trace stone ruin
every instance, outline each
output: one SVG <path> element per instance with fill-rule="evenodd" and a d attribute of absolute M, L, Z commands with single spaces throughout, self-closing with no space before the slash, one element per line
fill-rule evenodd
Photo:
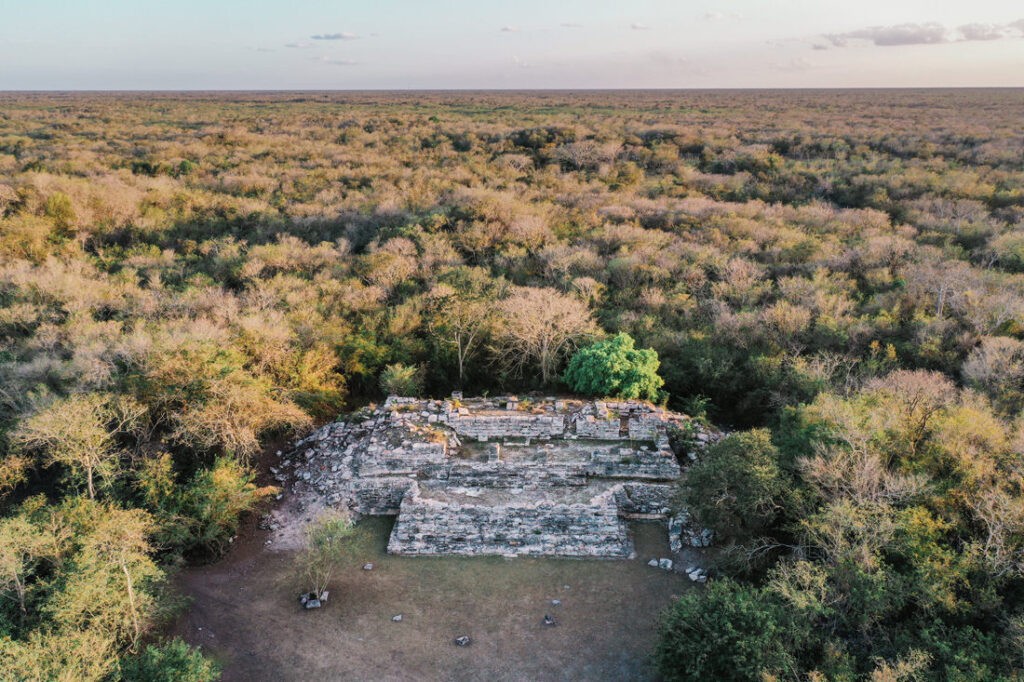
<path fill-rule="evenodd" d="M 345 506 L 356 515 L 398 515 L 388 545 L 389 553 L 411 555 L 542 555 L 584 557 L 630 557 L 634 551 L 626 518 L 667 518 L 672 484 L 681 474 L 672 434 L 686 432 L 705 442 L 709 438 L 687 417 L 638 401 L 609 402 L 546 398 L 531 401 L 514 398 L 430 400 L 390 397 L 380 408 L 364 410 L 324 427 L 298 443 L 295 455 L 295 490 L 323 501 L 327 506 Z"/>

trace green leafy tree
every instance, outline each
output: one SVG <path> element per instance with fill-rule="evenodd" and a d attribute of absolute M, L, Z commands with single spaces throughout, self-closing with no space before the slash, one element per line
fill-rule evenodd
<path fill-rule="evenodd" d="M 157 607 L 158 589 L 165 575 L 152 559 L 153 548 L 148 540 L 154 528 L 152 516 L 140 509 L 127 510 L 81 498 L 64 501 L 59 513 L 72 530 L 72 537 L 77 550 L 69 560 L 61 590 L 47 602 L 46 610 L 56 624 L 68 630 L 94 628 L 106 633 L 115 641 L 133 649 L 151 625 Z"/>
<path fill-rule="evenodd" d="M 186 552 L 197 551 L 218 554 L 224 550 L 230 537 L 237 533 L 241 515 L 252 510 L 264 499 L 278 490 L 271 486 L 262 487 L 255 484 L 253 470 L 236 460 L 226 457 L 217 458 L 211 468 L 198 470 L 188 482 L 179 482 L 174 473 L 170 456 L 165 454 L 148 460 L 137 471 L 136 485 L 147 508 L 151 509 L 158 521 L 157 538 L 167 549 Z"/>
<path fill-rule="evenodd" d="M 176 638 L 159 645 L 149 644 L 137 655 L 123 659 L 120 664 L 121 677 L 126 682 L 213 682 L 220 679 L 220 666 L 180 639 Z"/>
<path fill-rule="evenodd" d="M 655 659 L 662 678 L 668 682 L 703 682 L 707 680 L 734 680 L 753 681 L 773 678 L 788 679 L 795 678 L 796 659 L 793 654 L 796 644 L 807 639 L 806 626 L 802 621 L 791 618 L 782 603 L 772 595 L 756 587 L 749 587 L 727 579 L 710 582 L 706 590 L 687 592 L 672 604 L 664 615 L 660 629 L 660 640 L 655 651 Z"/>
<path fill-rule="evenodd" d="M 660 363 L 656 351 L 652 349 L 636 349 L 634 340 L 629 334 L 620 333 L 612 337 L 595 343 L 576 352 L 573 356 L 564 375 L 564 380 L 572 390 L 580 394 L 632 399 L 657 400 L 662 394 L 660 390 L 665 383 L 658 373 Z"/>
<path fill-rule="evenodd" d="M 51 219 L 58 230 L 67 231 L 73 227 L 77 218 L 72 202 L 69 196 L 62 192 L 55 192 L 47 198 L 44 207 L 44 214 Z"/>
<path fill-rule="evenodd" d="M 721 536 L 751 537 L 770 527 L 783 509 L 790 485 L 778 464 L 778 453 L 771 441 L 771 434 L 766 428 L 733 434 L 710 446 L 698 462 L 689 469 L 682 483 L 682 501 L 700 523 L 712 529 Z"/>

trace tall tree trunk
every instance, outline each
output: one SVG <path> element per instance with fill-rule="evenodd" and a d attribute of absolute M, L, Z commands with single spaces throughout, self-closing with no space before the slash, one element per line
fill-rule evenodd
<path fill-rule="evenodd" d="M 141 635 L 141 630 L 136 603 L 136 598 L 133 585 L 133 581 L 122 553 L 119 562 L 126 579 L 126 585 L 130 608 L 130 612 L 133 624 L 134 634 L 132 645 L 133 650 Z"/>

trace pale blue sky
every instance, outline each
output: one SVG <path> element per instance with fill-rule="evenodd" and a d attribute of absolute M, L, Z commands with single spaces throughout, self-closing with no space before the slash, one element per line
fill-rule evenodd
<path fill-rule="evenodd" d="M 371 2 L 315 0 L 184 0 L 160 2 L 141 0 L 0 0 L 0 89 L 242 89 L 754 87 L 969 86 L 1024 86 L 1024 3 L 1001 0 L 866 0 L 838 2 L 831 0 L 634 0 L 625 3 L 600 0 L 378 0 Z"/>

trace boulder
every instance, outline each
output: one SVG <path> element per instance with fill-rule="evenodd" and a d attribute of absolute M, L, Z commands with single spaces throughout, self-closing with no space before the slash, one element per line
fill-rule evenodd
<path fill-rule="evenodd" d="M 470 645 L 472 640 L 469 636 L 465 635 L 458 637 L 454 639 L 454 645 L 461 647 L 465 647 Z"/>

